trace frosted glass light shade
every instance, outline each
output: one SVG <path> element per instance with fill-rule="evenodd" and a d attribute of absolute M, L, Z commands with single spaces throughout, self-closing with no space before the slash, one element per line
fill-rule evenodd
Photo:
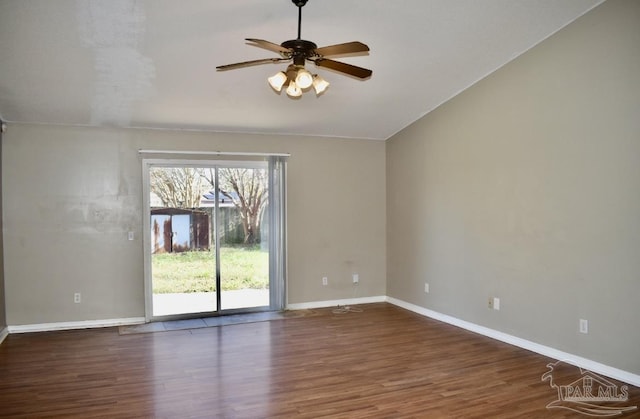
<path fill-rule="evenodd" d="M 279 72 L 273 76 L 268 78 L 268 81 L 271 87 L 278 92 L 280 92 L 287 79 L 287 75 L 283 72 Z"/>
<path fill-rule="evenodd" d="M 322 93 L 327 89 L 330 84 L 329 82 L 328 82 L 318 75 L 316 75 L 313 80 L 313 86 L 315 91 L 318 95 Z"/>
<path fill-rule="evenodd" d="M 298 87 L 302 89 L 306 89 L 310 87 L 312 85 L 313 81 L 313 76 L 306 69 L 302 68 L 298 70 L 297 75 L 295 80 Z"/>
<path fill-rule="evenodd" d="M 292 80 L 289 84 L 286 91 L 287 95 L 291 97 L 298 97 L 302 95 L 302 90 L 296 85 L 295 81 Z"/>

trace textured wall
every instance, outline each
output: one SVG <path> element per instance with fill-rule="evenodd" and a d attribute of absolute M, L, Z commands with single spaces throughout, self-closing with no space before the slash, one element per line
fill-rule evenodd
<path fill-rule="evenodd" d="M 365 296 L 377 296 L 386 294 L 385 223 L 385 147 L 384 142 L 297 137 L 236 135 L 187 132 L 80 128 L 13 125 L 5 136 L 4 159 L 5 271 L 8 324 L 14 325 L 144 316 L 144 292 L 142 232 L 142 163 L 138 149 L 282 152 L 291 153 L 288 165 L 288 303 L 299 303 Z M 360 273 L 360 286 L 355 289 L 351 284 L 352 271 Z M 82 304 L 73 304 L 74 291 L 82 291 Z M 137 240 L 127 241 L 128 230 L 134 231 Z M 322 286 L 322 276 L 329 276 L 329 286 Z"/>
<path fill-rule="evenodd" d="M 640 1 L 608 1 L 387 141 L 388 295 L 399 299 L 632 372 L 640 374 L 640 328 L 630 327 L 640 315 L 640 257 L 640 86 Z M 501 311 L 488 310 L 488 297 L 501 297 Z M 589 334 L 578 333 L 579 318 L 589 320 Z M 424 282 L 430 283 L 430 294 L 424 293 Z"/>

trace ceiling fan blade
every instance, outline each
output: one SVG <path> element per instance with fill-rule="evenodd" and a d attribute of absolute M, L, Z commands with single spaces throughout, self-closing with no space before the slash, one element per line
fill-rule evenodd
<path fill-rule="evenodd" d="M 282 46 L 265 40 L 259 39 L 246 38 L 245 40 L 251 42 L 255 44 L 254 46 L 260 47 L 274 52 L 281 53 L 287 53 L 291 52 L 291 50 Z"/>
<path fill-rule="evenodd" d="M 350 75 L 359 78 L 364 79 L 370 77 L 372 74 L 372 70 L 329 59 L 320 58 L 314 61 L 317 66 L 318 66 L 327 68 Z"/>
<path fill-rule="evenodd" d="M 318 55 L 325 56 L 345 54 L 355 53 L 362 52 L 368 52 L 369 48 L 367 45 L 357 41 L 353 41 L 355 42 L 350 42 L 317 48 L 315 51 Z"/>
<path fill-rule="evenodd" d="M 282 61 L 286 61 L 290 59 L 286 58 L 268 58 L 266 59 L 261 59 L 242 62 L 232 64 L 217 66 L 216 68 L 218 71 L 222 71 L 251 66 L 269 63 L 276 63 Z"/>

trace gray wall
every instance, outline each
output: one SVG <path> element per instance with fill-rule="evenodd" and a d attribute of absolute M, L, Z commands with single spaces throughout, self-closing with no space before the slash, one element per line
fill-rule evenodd
<path fill-rule="evenodd" d="M 4 161 L 5 273 L 8 325 L 17 325 L 144 316 L 144 296 L 142 232 L 142 164 L 137 149 L 284 152 L 292 153 L 288 165 L 288 302 L 299 303 L 386 294 L 385 221 L 385 146 L 383 142 L 321 138 L 265 136 L 138 130 L 77 128 L 12 124 L 4 139 Z M 355 291 L 350 279 L 353 272 L 360 273 L 360 284 Z M 82 304 L 73 304 L 73 294 L 76 290 L 82 292 Z M 127 241 L 128 230 L 134 230 L 137 241 Z M 322 276 L 329 277 L 329 286 L 322 286 Z"/>
<path fill-rule="evenodd" d="M 640 370 L 640 329 L 635 325 L 640 315 L 640 42 L 640 2 L 631 0 L 608 1 L 430 114 L 403 130 L 387 142 L 388 295 L 414 304 L 638 374 Z M 501 311 L 488 310 L 488 297 L 501 297 Z M 580 318 L 589 320 L 589 335 L 577 333 Z M 430 293 L 424 293 L 424 282 L 430 283 Z"/>
<path fill-rule="evenodd" d="M 5 295 L 3 251 L 3 235 L 0 234 L 0 332 L 7 326 L 5 306 Z M 0 129 L 0 233 L 3 231 L 2 210 L 2 166 L 3 168 L 2 160 L 3 134 Z M 0 120 L 0 125 L 2 125 L 2 120 Z"/>

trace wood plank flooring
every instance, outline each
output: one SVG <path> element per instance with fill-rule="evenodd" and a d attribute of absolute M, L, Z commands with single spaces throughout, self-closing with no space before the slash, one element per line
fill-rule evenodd
<path fill-rule="evenodd" d="M 546 409 L 548 404 L 558 399 L 558 391 L 541 379 L 551 359 L 426 318 L 386 303 L 362 305 L 362 313 L 333 314 L 331 309 L 318 310 L 315 316 L 187 330 L 121 335 L 116 328 L 10 335 L 0 347 L 0 417 L 23 418 L 45 417 L 85 418 L 109 417 L 136 418 L 543 418 L 584 418 L 589 416 L 563 409 Z M 556 382 L 581 378 L 578 369 L 572 367 L 556 371 Z M 640 389 L 628 386 L 629 399 L 621 406 L 640 406 Z M 640 414 L 637 409 L 616 417 L 637 418 Z"/>

